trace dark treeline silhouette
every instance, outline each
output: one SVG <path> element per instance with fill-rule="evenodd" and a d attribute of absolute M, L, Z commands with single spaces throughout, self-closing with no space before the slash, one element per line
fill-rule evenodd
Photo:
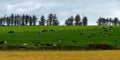
<path fill-rule="evenodd" d="M 39 18 L 38 19 L 35 15 L 31 16 L 26 14 L 25 16 L 25 14 L 21 15 L 17 14 L 11 14 L 10 16 L 6 16 L 5 14 L 5 16 L 0 18 L 0 26 L 5 26 L 3 25 L 10 26 L 33 26 L 37 25 L 44 26 L 58 26 L 60 23 L 56 15 L 57 14 L 54 14 L 50 13 L 46 19 L 44 15 L 43 15 Z M 86 16 L 85 16 L 81 19 L 79 14 L 78 14 L 74 17 L 72 16 L 68 18 L 65 22 L 65 25 L 70 26 L 74 26 L 72 25 L 79 26 L 87 26 L 88 22 L 88 20 Z"/>
<path fill-rule="evenodd" d="M 48 15 L 47 26 L 55 26 L 59 25 L 59 22 L 55 14 L 50 14 Z"/>
<path fill-rule="evenodd" d="M 46 26 L 44 25 L 51 26 L 55 26 L 59 25 L 59 22 L 55 14 L 49 14 L 47 19 L 46 20 L 43 14 L 40 18 L 40 20 L 38 20 L 38 19 L 35 15 L 31 16 L 30 15 L 26 15 L 22 14 L 24 15 L 20 15 L 16 14 L 18 15 L 12 14 L 10 16 L 6 16 L 5 14 L 5 16 L 0 18 L 0 25 L 3 26 L 1 25 L 14 26 L 33 26 L 37 25 Z"/>
<path fill-rule="evenodd" d="M 14 26 L 24 26 L 31 25 L 29 26 L 36 25 L 37 17 L 35 15 L 31 16 L 22 14 L 24 15 L 17 15 L 11 14 L 11 16 L 5 16 L 0 18 L 0 25 Z"/>
<path fill-rule="evenodd" d="M 43 26 L 47 25 L 48 26 L 58 26 L 59 24 L 59 20 L 57 18 L 56 14 L 49 14 L 48 17 L 47 21 L 44 16 L 43 14 L 40 18 L 39 25 Z"/>
<path fill-rule="evenodd" d="M 34 26 L 38 25 L 43 26 L 58 26 L 60 24 L 59 20 L 56 15 L 57 14 L 50 13 L 46 19 L 44 15 L 43 15 L 39 18 L 38 19 L 35 15 L 31 16 L 26 14 L 25 16 L 25 14 L 21 15 L 15 14 L 11 14 L 10 16 L 6 16 L 6 14 L 4 17 L 0 17 L 0 26 L 5 26 L 3 25 L 10 26 Z M 68 26 L 87 26 L 88 24 L 88 18 L 85 16 L 82 17 L 82 19 L 78 13 L 75 17 L 73 16 L 72 16 L 65 20 L 65 25 Z M 100 26 L 120 26 L 120 22 L 118 18 L 117 17 L 113 18 L 105 18 L 99 17 L 97 21 L 97 25 Z"/>
<path fill-rule="evenodd" d="M 82 20 L 80 17 L 81 16 L 77 14 L 75 17 L 75 18 L 72 16 L 68 18 L 65 22 L 66 25 L 69 26 L 75 25 L 78 26 L 87 26 L 88 22 L 88 20 L 86 16 L 84 16 Z"/>
<path fill-rule="evenodd" d="M 118 18 L 116 17 L 112 19 L 113 18 L 102 18 L 100 17 L 97 22 L 98 25 L 101 26 L 120 26 L 120 22 Z"/>

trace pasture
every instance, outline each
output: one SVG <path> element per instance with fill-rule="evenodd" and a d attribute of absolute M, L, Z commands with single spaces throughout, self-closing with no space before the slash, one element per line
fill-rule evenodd
<path fill-rule="evenodd" d="M 102 51 L 0 51 L 0 60 L 120 60 L 120 51 L 118 50 L 106 50 Z"/>
<path fill-rule="evenodd" d="M 86 45 L 90 42 L 96 42 L 94 43 L 101 42 L 105 42 L 112 45 L 116 46 L 120 46 L 120 27 L 118 26 L 103 26 L 105 27 L 99 26 L 6 26 L 2 27 L 1 25 L 0 30 L 0 41 L 7 41 L 7 44 L 4 45 L 23 45 L 32 46 L 35 44 L 32 42 L 36 42 L 40 44 L 40 45 L 43 44 L 56 44 L 62 46 L 75 46 Z M 12 32 L 12 33 L 9 32 L 13 31 Z"/>

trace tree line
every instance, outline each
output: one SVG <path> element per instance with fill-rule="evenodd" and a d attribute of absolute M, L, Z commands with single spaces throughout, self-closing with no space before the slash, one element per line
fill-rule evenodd
<path fill-rule="evenodd" d="M 18 15 L 12 14 L 9 16 L 5 16 L 0 18 L 0 25 L 3 26 L 1 25 L 14 26 L 33 26 L 38 25 L 45 26 L 45 24 L 49 25 L 50 26 L 55 25 L 59 25 L 59 22 L 55 14 L 50 14 L 48 15 L 48 19 L 46 20 L 43 14 L 40 18 L 40 20 L 38 20 L 38 19 L 35 15 L 31 16 L 30 15 L 26 15 L 22 14 L 24 15 Z"/>
<path fill-rule="evenodd" d="M 10 26 L 33 26 L 37 25 L 44 26 L 58 26 L 60 24 L 59 20 L 56 15 L 56 14 L 51 13 L 47 15 L 49 16 L 46 18 L 45 17 L 43 14 L 40 18 L 37 18 L 35 15 L 31 16 L 26 14 L 25 16 L 25 14 L 21 15 L 17 14 L 11 14 L 10 16 L 6 16 L 6 14 L 4 17 L 0 17 L 0 26 L 5 26 L 3 25 Z M 87 26 L 88 22 L 88 20 L 86 16 L 83 17 L 83 19 L 81 19 L 79 14 L 78 14 L 74 17 L 72 16 L 67 19 L 66 18 L 65 25 L 70 26 L 74 25 L 79 26 Z"/>
<path fill-rule="evenodd" d="M 3 25 L 10 26 L 33 26 L 37 25 L 44 26 L 58 26 L 60 24 L 59 20 L 56 15 L 56 14 L 51 13 L 49 14 L 48 15 L 46 19 L 44 15 L 40 16 L 42 17 L 37 18 L 35 15 L 31 16 L 26 14 L 25 16 L 25 14 L 21 15 L 15 14 L 11 14 L 10 16 L 6 16 L 6 14 L 4 17 L 0 17 L 0 26 L 5 26 Z M 88 24 L 88 18 L 85 16 L 82 17 L 82 19 L 78 13 L 76 16 L 71 16 L 66 19 L 64 23 L 66 26 L 87 26 Z M 99 17 L 96 23 L 97 23 L 98 26 L 120 26 L 120 21 L 117 17 L 113 18 L 107 18 Z"/>
<path fill-rule="evenodd" d="M 68 18 L 65 22 L 66 25 L 68 26 L 72 25 L 71 26 L 73 25 L 80 26 L 87 26 L 88 24 L 88 19 L 85 15 L 81 20 L 80 15 L 77 14 L 75 17 L 72 16 Z"/>
<path fill-rule="evenodd" d="M 31 16 L 22 14 L 24 15 L 16 15 L 12 14 L 9 16 L 5 16 L 0 18 L 0 25 L 14 26 L 23 26 L 28 25 L 33 26 L 31 25 L 36 25 L 37 17 L 35 15 Z"/>
<path fill-rule="evenodd" d="M 98 22 L 97 20 L 97 25 L 100 26 L 120 26 L 120 22 L 118 18 L 117 17 L 113 18 L 105 18 L 99 17 Z"/>

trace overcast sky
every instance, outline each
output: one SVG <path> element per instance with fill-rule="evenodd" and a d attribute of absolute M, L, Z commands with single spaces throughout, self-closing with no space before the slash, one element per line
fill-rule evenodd
<path fill-rule="evenodd" d="M 81 18 L 83 16 L 87 16 L 89 20 L 89 25 L 95 25 L 98 17 L 119 17 L 120 19 L 120 0 L 0 0 L 0 15 L 1 17 L 5 15 L 10 15 L 11 13 L 18 14 L 24 14 L 37 15 L 35 16 L 39 17 L 43 14 L 47 17 L 48 14 L 51 13 L 55 13 L 58 17 L 59 21 L 60 19 L 61 24 L 64 24 L 65 19 L 66 19 L 70 16 L 78 14 L 80 14 Z"/>

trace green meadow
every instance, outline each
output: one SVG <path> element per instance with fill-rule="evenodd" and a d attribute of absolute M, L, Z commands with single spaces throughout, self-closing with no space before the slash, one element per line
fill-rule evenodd
<path fill-rule="evenodd" d="M 47 44 L 45 43 L 54 44 L 60 44 L 62 46 L 76 46 L 85 45 L 91 42 L 100 43 L 98 42 L 103 42 L 108 43 L 115 46 L 120 46 L 120 27 L 118 26 L 6 26 L 2 27 L 1 25 L 0 30 L 0 39 L 1 41 L 5 41 L 9 42 L 6 44 L 15 45 L 21 45 L 25 43 L 29 46 L 33 46 L 33 42 L 40 42 L 42 44 Z M 10 31 L 14 31 L 14 33 L 7 33 Z M 44 30 L 49 30 L 45 32 L 41 32 Z M 55 30 L 53 31 L 50 30 Z M 59 41 L 61 42 L 58 42 Z"/>

